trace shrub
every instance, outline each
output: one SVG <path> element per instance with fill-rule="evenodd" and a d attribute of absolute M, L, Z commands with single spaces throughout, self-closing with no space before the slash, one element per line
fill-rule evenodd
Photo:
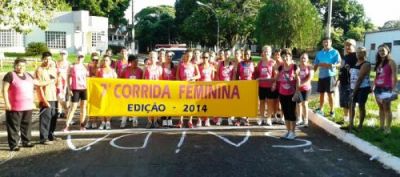
<path fill-rule="evenodd" d="M 32 42 L 30 43 L 29 43 L 27 48 L 26 51 L 26 55 L 29 56 L 35 56 L 40 55 L 44 52 L 50 51 L 49 50 L 46 43 L 38 42 Z"/>

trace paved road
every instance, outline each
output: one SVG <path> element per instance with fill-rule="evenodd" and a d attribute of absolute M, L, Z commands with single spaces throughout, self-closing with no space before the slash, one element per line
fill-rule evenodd
<path fill-rule="evenodd" d="M 318 128 L 312 125 L 308 128 L 300 128 L 297 133 L 299 139 L 292 141 L 279 139 L 285 132 L 283 125 L 276 125 L 272 127 L 213 127 L 206 129 L 179 130 L 175 129 L 134 129 L 103 131 L 73 132 L 69 134 L 58 133 L 64 140 L 52 145 L 37 145 L 31 149 L 24 149 L 16 153 L 10 153 L 5 145 L 6 140 L 4 132 L 0 137 L 0 177 L 19 176 L 23 177 L 34 176 L 71 176 L 78 177 L 105 176 L 174 176 L 231 176 L 235 177 L 250 176 L 318 176 L 345 177 L 354 176 L 389 177 L 398 175 L 394 171 L 386 169 L 379 163 L 375 161 L 369 161 L 370 157 L 345 144 Z M 117 126 L 117 120 L 113 126 Z M 139 122 L 143 125 L 146 122 Z"/>

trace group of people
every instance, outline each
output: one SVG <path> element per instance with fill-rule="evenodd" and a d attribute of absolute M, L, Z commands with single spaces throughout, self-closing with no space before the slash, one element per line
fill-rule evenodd
<path fill-rule="evenodd" d="M 68 52 L 63 49 L 60 53 L 61 59 L 54 61 L 50 52 L 43 53 L 42 62 L 33 75 L 26 72 L 26 60 L 18 58 L 14 63 L 14 71 L 7 73 L 3 80 L 3 92 L 6 108 L 6 117 L 9 147 L 14 151 L 19 150 L 20 130 L 23 147 L 33 147 L 31 141 L 31 119 L 34 106 L 34 93 L 29 91 L 35 89 L 40 109 L 39 117 L 40 143 L 48 145 L 60 139 L 54 135 L 58 117 L 67 118 L 64 131 L 68 131 L 78 105 L 80 106 L 80 130 L 88 128 L 111 129 L 110 117 L 92 117 L 86 122 L 86 104 L 87 96 L 86 83 L 87 77 L 159 80 L 200 81 L 210 82 L 214 81 L 255 80 L 259 82 L 258 96 L 259 100 L 259 115 L 256 120 L 257 124 L 270 126 L 274 123 L 286 124 L 287 132 L 282 138 L 289 139 L 296 139 L 295 129 L 296 125 L 308 126 L 308 99 L 311 93 L 311 82 L 315 71 L 319 70 L 318 91 L 320 95 L 320 107 L 315 111 L 321 115 L 327 92 L 330 109 L 329 116 L 334 116 L 333 101 L 334 86 L 339 85 L 340 95 L 340 105 L 344 108 L 345 116 L 350 122 L 349 130 L 352 130 L 355 111 L 355 106 L 358 102 L 360 114 L 360 129 L 365 117 L 365 104 L 369 94 L 373 89 L 378 104 L 381 127 L 385 133 L 390 133 L 392 115 L 390 109 L 391 97 L 386 94 L 396 92 L 397 76 L 396 65 L 390 54 L 390 48 L 384 45 L 379 47 L 379 52 L 376 57 L 376 80 L 371 85 L 370 78 L 371 64 L 366 61 L 367 50 L 362 47 L 355 49 L 355 41 L 351 39 L 345 41 L 345 54 L 342 60 L 338 51 L 332 48 L 330 39 L 323 39 L 323 49 L 318 52 L 312 66 L 306 53 L 301 54 L 299 61 L 294 61 L 291 49 L 278 49 L 272 50 L 272 46 L 263 46 L 261 56 L 261 60 L 257 63 L 252 60 L 251 50 L 235 49 L 233 57 L 230 50 L 221 50 L 216 53 L 212 51 L 201 52 L 197 49 L 188 49 L 179 63 L 172 63 L 173 52 L 163 50 L 150 52 L 143 67 L 139 67 L 137 55 L 128 55 L 127 49 L 123 48 L 120 53 L 120 59 L 113 63 L 111 50 L 107 50 L 106 54 L 101 56 L 97 53 L 91 53 L 91 63 L 84 65 L 84 55 L 79 53 L 75 62 L 71 64 L 67 59 Z M 163 117 L 148 117 L 146 128 L 169 127 L 181 128 L 185 126 L 191 128 L 211 125 L 211 119 L 218 127 L 222 122 L 221 117 L 198 117 L 195 125 L 191 116 L 185 125 L 183 116 L 174 126 L 171 117 Z M 227 117 L 227 125 L 250 125 L 249 119 L 245 117 Z M 132 121 L 132 127 L 138 126 L 138 117 L 122 117 L 120 127 L 125 128 L 128 120 Z M 339 78 L 336 82 L 336 67 L 340 67 Z"/>

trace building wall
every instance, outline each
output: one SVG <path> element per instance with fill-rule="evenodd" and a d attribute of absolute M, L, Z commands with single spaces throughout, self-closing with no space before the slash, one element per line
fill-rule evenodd
<path fill-rule="evenodd" d="M 400 28 L 399 30 L 387 31 L 371 33 L 366 33 L 365 38 L 365 47 L 367 48 L 368 52 L 368 59 L 371 63 L 375 63 L 375 58 L 378 51 L 378 46 L 384 43 L 388 43 L 392 45 L 391 53 L 396 62 L 397 65 L 400 65 L 400 45 L 394 45 L 394 41 L 400 40 Z M 371 48 L 371 47 L 374 43 L 375 45 L 375 49 Z"/>

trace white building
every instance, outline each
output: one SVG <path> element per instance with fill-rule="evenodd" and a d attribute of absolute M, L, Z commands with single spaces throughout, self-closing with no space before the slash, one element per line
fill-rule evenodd
<path fill-rule="evenodd" d="M 64 48 L 71 53 L 76 53 L 77 51 L 81 51 L 87 53 L 94 51 L 105 51 L 108 47 L 108 18 L 93 16 L 89 16 L 89 11 L 72 11 L 70 12 L 59 12 L 54 15 L 46 30 L 44 31 L 37 27 L 33 28 L 32 32 L 26 35 L 19 34 L 13 30 L 7 29 L 6 28 L 0 29 L 0 49 L 7 52 L 25 52 L 25 47 L 32 42 L 44 42 L 52 52 L 57 52 Z"/>
<path fill-rule="evenodd" d="M 367 48 L 368 52 L 368 60 L 372 63 L 376 63 L 375 58 L 378 51 L 378 49 L 379 45 L 384 44 L 388 45 L 391 49 L 391 54 L 395 60 L 397 65 L 400 65 L 400 28 L 396 28 L 398 29 L 392 29 L 373 32 L 367 32 L 365 35 L 365 40 L 364 46 Z"/>

